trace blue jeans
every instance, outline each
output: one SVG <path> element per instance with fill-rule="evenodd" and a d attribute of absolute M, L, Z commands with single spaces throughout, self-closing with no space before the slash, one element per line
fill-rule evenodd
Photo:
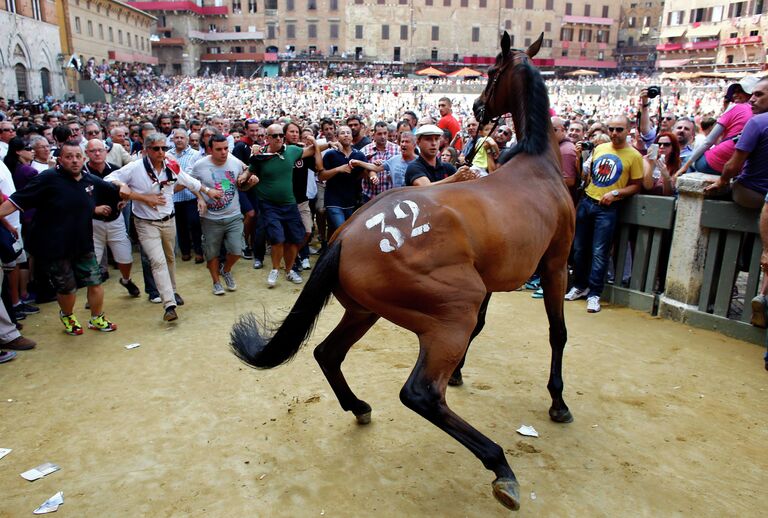
<path fill-rule="evenodd" d="M 601 295 L 604 285 L 613 236 L 618 217 L 618 206 L 615 202 L 609 206 L 602 206 L 585 195 L 579 203 L 577 210 L 574 243 L 574 287 L 582 290 L 588 287 L 591 295 Z"/>
<path fill-rule="evenodd" d="M 354 212 L 355 208 L 326 207 L 326 217 L 329 227 L 329 235 L 331 235 L 348 219 L 349 219 Z"/>

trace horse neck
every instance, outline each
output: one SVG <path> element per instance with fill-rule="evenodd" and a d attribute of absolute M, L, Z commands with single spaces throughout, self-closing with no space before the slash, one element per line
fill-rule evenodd
<path fill-rule="evenodd" d="M 508 91 L 517 93 L 510 100 L 509 111 L 512 115 L 518 146 L 521 150 L 533 154 L 543 154 L 547 152 L 549 147 L 532 140 L 541 138 L 542 136 L 531 134 L 535 131 L 540 131 L 544 128 L 548 133 L 548 140 L 553 140 L 554 136 L 549 119 L 549 112 L 543 113 L 525 109 L 530 96 L 528 90 L 531 86 L 528 82 L 528 77 L 515 75 Z M 538 118 L 547 119 L 539 122 Z M 537 152 L 532 152 L 535 146 Z M 538 110 L 542 111 L 543 107 Z"/>

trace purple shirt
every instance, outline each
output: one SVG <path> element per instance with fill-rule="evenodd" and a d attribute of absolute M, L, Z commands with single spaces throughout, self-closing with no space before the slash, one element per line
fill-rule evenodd
<path fill-rule="evenodd" d="M 744 127 L 741 137 L 736 145 L 736 149 L 749 153 L 748 157 L 741 171 L 736 180 L 744 186 L 765 195 L 768 191 L 768 113 L 764 113 L 753 116 Z"/>

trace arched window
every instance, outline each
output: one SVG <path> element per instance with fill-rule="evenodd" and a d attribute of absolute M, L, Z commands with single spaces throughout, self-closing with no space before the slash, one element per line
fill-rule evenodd
<path fill-rule="evenodd" d="M 28 99 L 27 68 L 22 64 L 16 64 L 15 67 L 15 71 L 17 86 L 17 95 L 18 99 Z"/>
<path fill-rule="evenodd" d="M 43 96 L 47 96 L 47 95 L 51 94 L 50 73 L 48 69 L 42 68 L 40 72 L 41 78 L 42 90 Z"/>

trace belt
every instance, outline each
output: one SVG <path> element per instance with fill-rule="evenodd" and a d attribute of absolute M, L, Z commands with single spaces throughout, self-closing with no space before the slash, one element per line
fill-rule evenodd
<path fill-rule="evenodd" d="M 598 205 L 600 204 L 600 200 L 597 200 L 585 194 L 582 199 L 592 203 L 593 204 Z"/>
<path fill-rule="evenodd" d="M 133 214 L 133 217 L 138 219 L 140 220 L 154 222 L 163 222 L 168 221 L 173 218 L 175 217 L 175 212 L 167 216 L 159 219 L 153 219 L 143 218 Z"/>

